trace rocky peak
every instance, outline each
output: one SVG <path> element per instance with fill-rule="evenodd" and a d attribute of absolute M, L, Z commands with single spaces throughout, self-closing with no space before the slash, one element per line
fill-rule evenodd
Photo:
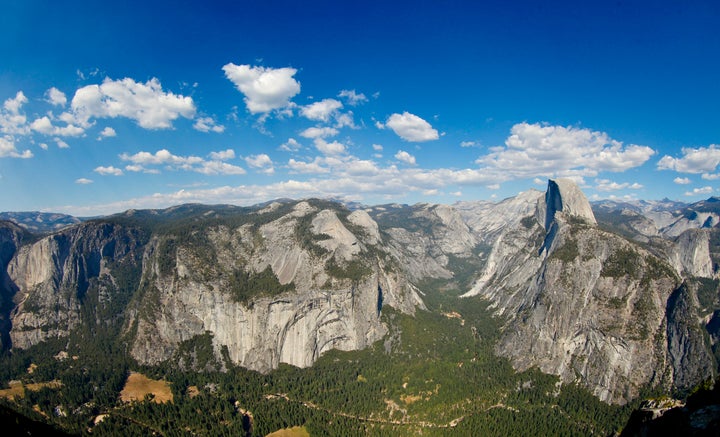
<path fill-rule="evenodd" d="M 567 215 L 580 218 L 591 224 L 596 224 L 596 220 L 592 211 L 589 201 L 574 181 L 570 179 L 548 180 L 548 187 L 545 196 L 544 221 L 546 230 L 549 230 L 555 220 L 557 212 L 561 212 Z"/>

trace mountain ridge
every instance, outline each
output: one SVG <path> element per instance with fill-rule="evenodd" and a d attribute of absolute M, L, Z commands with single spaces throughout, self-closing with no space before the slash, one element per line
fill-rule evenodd
<path fill-rule="evenodd" d="M 73 330 L 107 326 L 126 340 L 133 359 L 151 365 L 179 359 L 198 338 L 208 338 L 220 369 L 226 362 L 266 372 L 284 363 L 307 368 L 329 349 L 352 350 L 365 348 L 384 338 L 391 329 L 380 317 L 384 305 L 406 314 L 425 310 L 424 298 L 438 291 L 427 284 L 440 282 L 466 296 L 481 296 L 505 322 L 495 353 L 507 358 L 520 371 L 533 367 L 560 377 L 564 383 L 580 383 L 605 402 L 626 403 L 640 395 L 644 387 L 683 391 L 716 370 L 715 337 L 708 337 L 705 326 L 720 318 L 717 287 L 707 292 L 701 281 L 717 281 L 716 226 L 706 219 L 716 213 L 709 202 L 690 205 L 683 209 L 662 212 L 671 224 L 661 228 L 657 217 L 650 217 L 646 228 L 634 222 L 612 222 L 617 217 L 643 217 L 623 205 L 621 211 L 610 214 L 608 204 L 592 205 L 572 180 L 550 180 L 546 192 L 531 190 L 498 202 L 462 202 L 454 206 L 426 204 L 346 208 L 328 200 L 274 201 L 251 207 L 187 204 L 160 210 L 133 210 L 83 222 L 16 247 L 5 265 L 6 336 L 15 348 L 26 348 Z M 192 360 L 186 356 L 180 360 L 192 369 Z"/>

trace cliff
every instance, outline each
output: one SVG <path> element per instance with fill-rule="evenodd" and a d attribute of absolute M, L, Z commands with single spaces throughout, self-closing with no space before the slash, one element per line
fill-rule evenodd
<path fill-rule="evenodd" d="M 17 291 L 10 335 L 13 347 L 26 348 L 50 338 L 61 337 L 75 329 L 95 324 L 119 324 L 130 342 L 130 354 L 141 363 L 155 364 L 174 358 L 183 345 L 198 336 L 211 334 L 217 360 L 227 359 L 253 370 L 268 371 L 283 362 L 302 367 L 311 365 L 322 353 L 330 349 L 354 350 L 365 347 L 382 338 L 388 330 L 380 318 L 383 306 L 388 305 L 410 314 L 424 305 L 412 286 L 383 252 L 376 222 L 361 212 L 351 213 L 327 202 L 299 202 L 291 204 L 277 204 L 258 211 L 186 211 L 178 209 L 152 213 L 131 211 L 118 217 L 86 223 L 51 235 L 19 249 L 7 266 L 9 278 Z"/>

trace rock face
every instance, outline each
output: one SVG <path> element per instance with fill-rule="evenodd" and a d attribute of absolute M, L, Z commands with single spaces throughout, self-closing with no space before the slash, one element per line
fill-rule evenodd
<path fill-rule="evenodd" d="M 130 279 L 121 276 L 116 272 L 125 269 L 139 268 L 144 237 L 140 231 L 109 224 L 88 224 L 46 237 L 33 244 L 21 247 L 6 269 L 16 291 L 14 299 L 18 306 L 13 312 L 10 336 L 13 347 L 26 348 L 47 339 L 66 335 L 81 322 L 81 305 L 90 299 L 98 304 L 92 309 L 95 316 L 91 323 L 106 323 L 110 321 L 117 302 L 126 300 L 131 292 L 132 285 L 126 284 Z"/>
<path fill-rule="evenodd" d="M 697 298 L 684 283 L 680 288 L 673 293 L 668 300 L 667 307 L 667 326 L 668 352 L 673 371 L 675 387 L 684 392 L 688 391 L 710 377 L 714 377 L 716 364 L 707 345 L 707 333 L 702 332 L 702 327 L 698 322 L 699 318 Z"/>
<path fill-rule="evenodd" d="M 424 305 L 413 287 L 398 270 L 387 267 L 377 226 L 365 213 L 349 213 L 326 203 L 301 202 L 219 217 L 216 211 L 191 214 L 179 209 L 163 211 L 180 222 L 164 222 L 155 212 L 137 222 L 140 213 L 130 212 L 118 218 L 84 224 L 56 233 L 19 249 L 6 270 L 17 292 L 10 334 L 13 347 L 26 348 L 50 338 L 62 337 L 83 324 L 104 322 L 114 316 L 130 339 L 130 352 L 140 363 L 155 364 L 171 359 L 198 336 L 211 335 L 217 361 L 225 359 L 254 370 L 269 371 L 282 362 L 302 367 L 309 366 L 328 349 L 354 350 L 365 347 L 382 338 L 388 330 L 379 317 L 385 304 L 410 314 Z M 87 320 L 87 305 L 95 305 L 94 320 Z"/>
<path fill-rule="evenodd" d="M 5 221 L 0 221 L 0 324 L 0 349 L 4 349 L 10 345 L 9 331 L 10 329 L 10 313 L 14 306 L 13 297 L 15 290 L 14 286 L 7 273 L 7 266 L 10 261 L 27 236 L 21 228 L 13 222 Z"/>
<path fill-rule="evenodd" d="M 452 279 L 454 275 L 451 259 L 471 260 L 479 240 L 463 219 L 462 215 L 455 209 L 445 205 L 436 205 L 420 204 L 412 207 L 391 205 L 375 207 L 369 213 L 380 225 L 385 236 L 385 247 L 398 261 L 410 279 L 417 282 L 425 278 L 435 278 Z"/>
<path fill-rule="evenodd" d="M 599 229 L 587 199 L 571 181 L 549 181 L 547 193 L 539 198 L 535 211 L 512 226 L 505 228 L 495 242 L 484 269 L 466 296 L 482 295 L 508 321 L 496 350 L 500 355 L 508 357 L 516 369 L 523 370 L 535 366 L 544 372 L 559 375 L 563 381 L 582 383 L 601 399 L 612 403 L 624 403 L 638 395 L 641 388 L 648 385 L 666 387 L 673 383 L 678 387 L 698 382 L 698 375 L 705 374 L 714 364 L 707 351 L 698 346 L 702 339 L 698 317 L 693 318 L 691 307 L 667 300 L 680 288 L 681 279 L 664 259 L 619 236 Z M 705 272 L 709 258 L 706 245 L 698 233 L 676 247 L 684 271 Z M 702 364 L 694 365 L 679 362 L 671 350 L 677 350 L 677 356 L 693 362 L 700 356 Z"/>
<path fill-rule="evenodd" d="M 548 180 L 548 187 L 545 196 L 545 202 L 539 205 L 539 212 L 542 213 L 543 205 L 545 210 L 545 219 L 544 226 L 546 230 L 549 230 L 558 212 L 562 212 L 569 216 L 577 217 L 591 224 L 595 224 L 596 222 L 592 209 L 586 197 L 575 183 L 569 179 Z"/>

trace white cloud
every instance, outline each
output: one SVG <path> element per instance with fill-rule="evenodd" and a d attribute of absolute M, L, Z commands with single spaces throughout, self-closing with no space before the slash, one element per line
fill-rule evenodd
<path fill-rule="evenodd" d="M 395 154 L 395 158 L 409 165 L 416 165 L 416 158 L 412 155 L 405 151 L 401 150 L 400 150 Z"/>
<path fill-rule="evenodd" d="M 160 170 L 153 168 L 147 168 L 141 165 L 130 164 L 125 166 L 125 170 L 127 171 L 134 172 L 142 172 L 148 174 L 161 174 Z"/>
<path fill-rule="evenodd" d="M 196 109 L 192 98 L 163 91 L 159 79 L 153 78 L 143 84 L 128 78 L 120 80 L 113 80 L 106 78 L 101 85 L 88 85 L 77 90 L 71 102 L 72 116 L 83 128 L 91 125 L 90 118 L 109 118 L 124 117 L 134 120 L 142 127 L 148 129 L 164 129 L 172 127 L 172 122 L 181 116 L 190 120 L 195 116 Z"/>
<path fill-rule="evenodd" d="M 279 147 L 280 150 L 290 152 L 294 152 L 299 151 L 302 147 L 302 145 L 293 138 L 289 138 L 288 140 Z"/>
<path fill-rule="evenodd" d="M 364 103 L 368 101 L 367 97 L 362 93 L 358 93 L 354 90 L 341 90 L 337 97 L 346 99 L 347 104 L 354 106 Z"/>
<path fill-rule="evenodd" d="M 98 140 L 102 140 L 104 138 L 114 137 L 117 135 L 115 130 L 111 127 L 105 127 L 101 132 L 99 138 L 98 136 Z"/>
<path fill-rule="evenodd" d="M 48 89 L 45 94 L 47 101 L 51 104 L 55 106 L 59 106 L 64 107 L 67 102 L 67 97 L 63 92 L 53 86 L 52 88 Z"/>
<path fill-rule="evenodd" d="M 200 166 L 191 168 L 193 171 L 204 174 L 209 175 L 241 175 L 247 173 L 244 169 L 240 167 L 220 161 L 204 161 Z"/>
<path fill-rule="evenodd" d="M 48 116 L 44 116 L 35 120 L 30 124 L 30 128 L 34 131 L 51 136 L 67 136 L 76 137 L 85 133 L 85 129 L 72 124 L 68 124 L 63 127 L 54 126 L 51 120 Z"/>
<path fill-rule="evenodd" d="M 62 149 L 67 149 L 71 147 L 66 143 L 66 142 L 59 138 L 54 138 L 54 140 L 59 148 Z"/>
<path fill-rule="evenodd" d="M 317 149 L 322 153 L 326 155 L 336 155 L 340 154 L 345 153 L 346 150 L 345 145 L 336 141 L 329 143 L 321 138 L 316 138 L 314 142 Z"/>
<path fill-rule="evenodd" d="M 18 114 L 20 109 L 24 104 L 28 102 L 27 98 L 22 91 L 18 91 L 15 97 L 6 100 L 3 106 L 6 111 L 13 114 Z"/>
<path fill-rule="evenodd" d="M 184 166 L 202 163 L 204 161 L 202 158 L 195 156 L 184 157 L 175 155 L 166 149 L 161 149 L 154 154 L 143 151 L 137 153 L 133 155 L 129 155 L 125 153 L 121 154 L 120 157 L 123 161 L 129 161 L 135 164 L 142 165 L 163 165 Z"/>
<path fill-rule="evenodd" d="M 640 184 L 636 183 L 631 184 L 626 182 L 622 183 L 618 183 L 607 179 L 596 179 L 595 181 L 597 184 L 595 188 L 599 191 L 604 192 L 616 191 L 624 189 L 640 189 L 644 187 Z"/>
<path fill-rule="evenodd" d="M 578 180 L 585 176 L 595 176 L 602 171 L 620 172 L 642 165 L 656 152 L 647 146 L 631 145 L 624 146 L 621 142 L 612 139 L 605 133 L 580 128 L 521 123 L 513 126 L 504 146 L 490 148 L 490 153 L 477 159 L 477 163 L 486 166 L 485 170 L 495 172 L 496 176 L 505 180 L 516 178 L 549 177 L 569 177 Z"/>
<path fill-rule="evenodd" d="M 388 119 L 385 125 L 391 129 L 404 140 L 414 142 L 423 142 L 439 139 L 438 131 L 433 128 L 428 122 L 417 116 L 408 112 L 402 114 L 394 113 Z"/>
<path fill-rule="evenodd" d="M 288 162 L 288 166 L 292 173 L 314 174 L 327 173 L 330 171 L 328 168 L 323 167 L 319 158 L 317 158 L 311 162 L 304 162 L 296 160 L 291 158 Z"/>
<path fill-rule="evenodd" d="M 340 101 L 333 99 L 326 99 L 307 105 L 300 108 L 300 114 L 308 119 L 318 121 L 328 122 L 333 114 L 337 112 L 343 106 Z"/>
<path fill-rule="evenodd" d="M 210 132 L 223 133 L 225 129 L 224 125 L 220 125 L 211 117 L 198 117 L 192 128 L 202 132 Z"/>
<path fill-rule="evenodd" d="M 234 159 L 236 155 L 235 156 L 235 151 L 232 149 L 228 149 L 224 151 L 215 152 L 211 152 L 208 156 L 213 160 L 225 161 L 226 160 Z"/>
<path fill-rule="evenodd" d="M 699 188 L 695 188 L 691 191 L 685 192 L 684 195 L 686 196 L 690 196 L 705 195 L 710 194 L 713 192 L 713 188 L 709 186 Z"/>
<path fill-rule="evenodd" d="M 263 173 L 268 174 L 274 173 L 273 161 L 271 159 L 267 154 L 260 154 L 256 155 L 252 155 L 245 158 L 245 160 L 249 167 L 257 169 Z"/>
<path fill-rule="evenodd" d="M 235 84 L 237 88 L 245 97 L 247 108 L 252 114 L 263 113 L 286 107 L 290 104 L 290 99 L 300 92 L 300 83 L 293 78 L 297 70 L 289 67 L 276 69 L 263 67 L 253 67 L 249 65 L 236 65 L 231 62 L 222 67 L 226 77 Z"/>
<path fill-rule="evenodd" d="M 378 151 L 383 151 L 383 146 L 378 144 L 373 144 L 372 146 L 373 150 Z"/>
<path fill-rule="evenodd" d="M 696 148 L 682 148 L 682 158 L 675 158 L 667 155 L 663 156 L 657 164 L 657 168 L 661 170 L 669 169 L 684 173 L 692 173 L 696 174 L 713 172 L 720 163 L 720 146 L 713 144 L 705 148 L 704 147 Z"/>
<path fill-rule="evenodd" d="M 420 193 L 430 190 L 442 191 L 447 187 L 459 185 L 485 185 L 496 183 L 495 176 L 479 169 L 450 170 L 446 169 L 429 170 L 414 168 L 400 169 L 393 165 L 383 168 L 368 160 L 362 160 L 350 155 L 320 156 L 304 162 L 290 159 L 287 166 L 291 173 L 315 174 L 305 181 L 290 180 L 264 185 L 255 184 L 251 185 L 227 186 L 210 189 L 186 189 L 169 193 L 158 193 L 140 198 L 86 208 L 68 207 L 63 210 L 73 210 L 76 215 L 95 215 L 101 213 L 117 212 L 129 208 L 155 208 L 189 202 L 212 203 L 253 204 L 273 198 L 284 197 L 294 198 L 321 197 L 331 197 L 346 200 L 362 201 L 367 196 L 378 196 L 388 199 L 401 199 L 409 193 Z"/>
<path fill-rule="evenodd" d="M 22 91 L 18 91 L 15 97 L 8 99 L 4 102 L 2 111 L 0 111 L 0 133 L 9 134 L 19 134 L 23 135 L 28 133 L 29 129 L 26 123 L 27 119 L 25 115 L 20 113 L 21 107 L 28 101 L 23 92 Z"/>
<path fill-rule="evenodd" d="M 99 166 L 92 170 L 102 175 L 108 175 L 119 176 L 123 175 L 123 173 L 121 169 L 111 166 Z"/>
<path fill-rule="evenodd" d="M 90 179 L 84 178 L 78 178 L 80 179 L 76 179 L 75 182 L 77 184 L 83 185 L 92 184 L 94 181 Z"/>
<path fill-rule="evenodd" d="M 8 157 L 13 158 L 21 158 L 26 159 L 31 158 L 35 155 L 29 150 L 26 150 L 21 153 L 17 149 L 14 142 L 13 138 L 9 136 L 0 137 L 0 158 L 4 158 Z"/>
<path fill-rule="evenodd" d="M 676 184 L 682 185 L 686 185 L 691 183 L 691 181 L 689 178 L 685 178 L 677 177 L 672 181 Z"/>
<path fill-rule="evenodd" d="M 158 173 L 159 169 L 151 169 L 147 166 L 164 166 L 168 169 L 190 171 L 210 175 L 238 175 L 247 173 L 243 168 L 222 161 L 236 157 L 234 151 L 230 149 L 218 152 L 211 152 L 208 156 L 212 159 L 209 161 L 197 156 L 183 156 L 175 155 L 166 149 L 161 149 L 154 153 L 142 151 L 132 155 L 124 153 L 119 156 L 121 160 L 130 162 L 134 165 L 125 166 L 127 171 L 142 171 L 148 173 Z"/>
<path fill-rule="evenodd" d="M 337 129 L 329 127 L 312 127 L 304 130 L 305 131 L 300 132 L 300 136 L 307 138 L 324 138 L 334 136 L 340 132 Z"/>
<path fill-rule="evenodd" d="M 460 146 L 465 148 L 472 147 L 476 147 L 480 146 L 480 143 L 476 141 L 462 141 L 460 145 Z"/>
<path fill-rule="evenodd" d="M 705 173 L 700 177 L 704 180 L 716 180 L 720 179 L 720 174 L 713 174 Z"/>
<path fill-rule="evenodd" d="M 39 147 L 44 150 L 48 150 L 49 148 L 47 144 L 45 143 L 41 143 L 40 142 Z"/>
<path fill-rule="evenodd" d="M 338 113 L 334 114 L 335 122 L 334 127 L 339 128 L 348 127 L 352 129 L 356 129 L 359 128 L 355 125 L 352 111 L 349 111 L 345 113 Z"/>

